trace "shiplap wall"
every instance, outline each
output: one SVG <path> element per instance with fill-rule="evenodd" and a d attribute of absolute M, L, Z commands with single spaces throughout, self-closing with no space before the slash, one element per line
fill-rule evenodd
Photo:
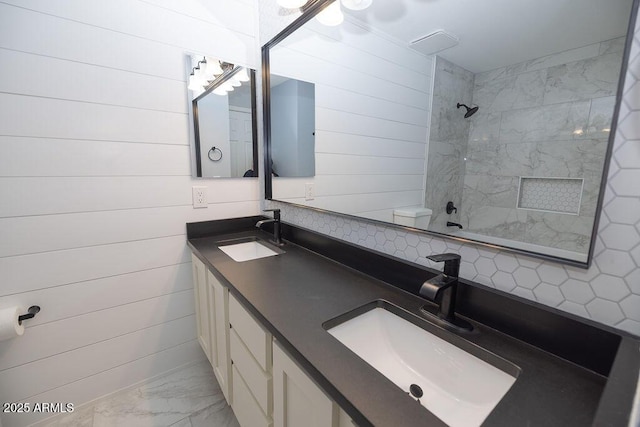
<path fill-rule="evenodd" d="M 270 58 L 271 73 L 315 83 L 316 117 L 316 138 L 315 142 L 316 174 L 315 178 L 278 178 L 274 180 L 273 197 L 277 199 L 392 222 L 393 207 L 419 206 L 423 204 L 425 161 L 431 91 L 432 60 L 378 33 L 364 31 L 356 21 L 347 20 L 338 27 L 326 27 L 312 20 L 272 50 Z M 315 200 L 307 201 L 304 196 L 305 182 L 315 184 Z"/>
<path fill-rule="evenodd" d="M 203 181 L 191 179 L 187 99 L 184 64 L 185 52 L 205 54 L 257 68 L 256 5 L 253 0 L 204 1 L 136 0 L 17 0 L 0 2 L 0 307 L 39 304 L 43 311 L 29 323 L 23 338 L 0 342 L 0 402 L 72 402 L 78 405 L 204 357 L 196 341 L 190 259 L 185 236 L 185 222 L 251 215 L 259 213 L 259 189 L 257 179 Z M 208 186 L 209 209 L 192 209 L 191 186 Z M 1 415 L 4 427 L 27 425 L 44 414 Z"/>

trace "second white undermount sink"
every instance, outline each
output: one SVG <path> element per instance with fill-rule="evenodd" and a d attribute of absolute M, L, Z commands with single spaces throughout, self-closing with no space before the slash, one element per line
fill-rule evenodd
<path fill-rule="evenodd" d="M 451 427 L 468 427 L 479 426 L 508 391 L 515 381 L 519 368 L 491 353 L 479 348 L 477 350 L 484 353 L 484 360 L 496 359 L 499 365 L 506 366 L 512 374 L 506 372 L 429 332 L 376 304 L 369 310 L 327 329 L 329 333 L 408 394 L 412 385 L 418 385 L 423 395 L 417 400 L 427 409 Z M 339 318 L 327 323 L 333 325 Z"/>
<path fill-rule="evenodd" d="M 235 240 L 239 243 L 231 243 L 234 241 L 220 242 L 218 243 L 225 243 L 220 245 L 217 247 L 237 262 L 242 262 L 262 258 L 275 256 L 284 252 L 276 249 L 271 249 L 261 242 L 254 239 L 243 239 L 241 240 Z"/>

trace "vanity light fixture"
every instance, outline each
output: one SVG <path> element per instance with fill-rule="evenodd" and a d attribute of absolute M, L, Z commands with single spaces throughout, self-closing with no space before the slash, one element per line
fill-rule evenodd
<path fill-rule="evenodd" d="M 188 89 L 194 92 L 201 92 L 206 84 L 207 83 L 200 80 L 193 75 L 191 75 L 189 79 L 189 82 Z"/>
<path fill-rule="evenodd" d="M 284 8 L 289 9 L 293 9 L 300 8 L 306 4 L 308 0 L 277 0 L 278 5 Z"/>
<path fill-rule="evenodd" d="M 348 9 L 357 11 L 366 9 L 367 8 L 372 5 L 373 0 L 341 0 L 343 6 Z"/>
<path fill-rule="evenodd" d="M 204 58 L 196 60 L 196 65 L 193 67 L 189 77 L 189 82 L 188 89 L 194 92 L 201 92 L 207 84 L 207 80 L 203 77 L 202 68 L 206 67 L 206 62 Z"/>
<path fill-rule="evenodd" d="M 219 87 L 228 92 L 230 92 L 234 90 L 234 88 L 231 83 L 227 81 L 228 82 L 225 82 Z"/>
<path fill-rule="evenodd" d="M 219 76 L 228 71 L 233 69 L 234 65 L 230 63 L 223 62 L 211 57 L 206 57 L 196 56 L 192 58 L 192 64 L 195 64 L 192 69 L 189 78 L 189 82 L 188 89 L 194 92 L 200 93 L 213 81 Z M 233 90 L 233 86 L 232 88 L 227 90 Z"/>
<path fill-rule="evenodd" d="M 235 76 L 239 82 L 246 82 L 250 81 L 250 77 L 249 76 L 246 68 L 242 68 Z"/>
<path fill-rule="evenodd" d="M 342 13 L 339 0 L 336 0 L 320 12 L 315 18 L 322 24 L 328 26 L 336 26 L 342 23 L 344 19 L 344 14 Z"/>
<path fill-rule="evenodd" d="M 207 75 L 212 76 L 217 76 L 223 73 L 223 69 L 221 68 L 220 63 L 219 61 L 215 59 L 210 57 L 206 57 L 206 61 L 207 65 L 206 70 Z"/>
<path fill-rule="evenodd" d="M 211 92 L 213 93 L 220 96 L 225 96 L 227 95 L 227 91 L 222 87 L 218 87 Z"/>

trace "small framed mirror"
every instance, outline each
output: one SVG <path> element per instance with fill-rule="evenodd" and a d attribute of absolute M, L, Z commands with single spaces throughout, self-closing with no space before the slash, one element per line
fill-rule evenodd
<path fill-rule="evenodd" d="M 201 178 L 246 178 L 257 177 L 257 131 L 255 70 L 210 57 L 189 55 L 187 59 L 189 78 L 191 133 L 193 176 Z"/>

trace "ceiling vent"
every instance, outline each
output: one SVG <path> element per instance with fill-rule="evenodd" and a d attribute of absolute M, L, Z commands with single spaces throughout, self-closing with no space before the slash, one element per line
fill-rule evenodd
<path fill-rule="evenodd" d="M 455 46 L 459 43 L 459 39 L 443 30 L 438 30 L 410 42 L 410 47 L 415 50 L 426 55 L 432 55 Z"/>

